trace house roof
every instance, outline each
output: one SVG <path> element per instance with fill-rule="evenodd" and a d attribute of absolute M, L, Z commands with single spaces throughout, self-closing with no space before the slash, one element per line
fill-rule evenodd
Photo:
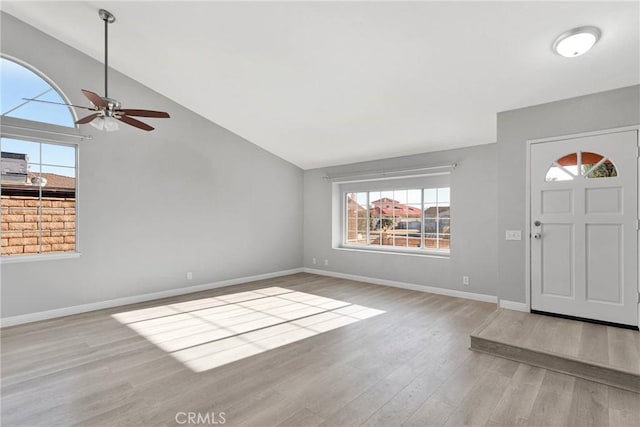
<path fill-rule="evenodd" d="M 402 217 L 419 218 L 422 216 L 422 212 L 420 208 L 400 203 L 398 201 L 388 198 L 381 198 L 370 203 L 374 206 L 369 209 L 370 213 L 377 216 L 393 216 Z M 450 208 L 447 206 L 441 206 L 439 207 L 430 207 L 424 210 L 426 216 L 433 217 L 448 218 L 450 215 Z M 364 208 L 353 199 L 349 197 L 350 208 L 353 208 L 353 205 L 357 206 L 357 210 L 364 210 Z M 385 208 L 378 206 L 376 206 L 384 203 L 389 203 L 393 207 Z"/>
<path fill-rule="evenodd" d="M 45 188 L 50 189 L 75 189 L 76 186 L 74 177 L 70 177 L 51 173 L 43 173 L 39 174 L 29 172 L 28 177 L 29 183 L 32 178 L 40 176 L 46 179 L 47 181 Z"/>
<path fill-rule="evenodd" d="M 376 215 L 380 215 L 389 216 L 393 215 L 396 216 L 419 217 L 422 215 L 421 209 L 415 207 L 400 203 L 395 200 L 387 198 L 382 198 L 371 203 L 374 205 L 370 210 L 370 212 Z M 385 208 L 387 207 L 375 206 L 382 203 L 387 203 L 391 204 L 391 207 Z"/>

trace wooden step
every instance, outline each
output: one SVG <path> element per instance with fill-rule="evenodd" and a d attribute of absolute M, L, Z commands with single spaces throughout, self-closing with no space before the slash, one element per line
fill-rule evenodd
<path fill-rule="evenodd" d="M 504 310 L 498 310 L 497 314 L 470 335 L 470 349 L 586 379 L 634 392 L 640 393 L 640 334 L 636 331 L 622 329 L 565 319 L 560 319 L 541 315 Z"/>

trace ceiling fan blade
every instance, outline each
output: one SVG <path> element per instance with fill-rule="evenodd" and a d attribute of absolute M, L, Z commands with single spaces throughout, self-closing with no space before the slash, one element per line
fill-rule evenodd
<path fill-rule="evenodd" d="M 150 131 L 155 129 L 149 125 L 145 123 L 125 115 L 123 116 L 117 117 L 115 118 L 130 125 L 146 131 Z"/>
<path fill-rule="evenodd" d="M 107 102 L 104 100 L 97 94 L 93 92 L 87 90 L 81 89 L 82 92 L 96 107 L 107 108 L 108 106 Z"/>
<path fill-rule="evenodd" d="M 60 103 L 51 101 L 35 99 L 36 98 L 21 98 L 24 100 L 38 102 L 51 104 L 58 105 L 69 106 L 71 107 L 85 109 L 94 111 L 97 109 L 88 107 L 75 105 L 73 104 Z"/>
<path fill-rule="evenodd" d="M 82 118 L 75 122 L 77 124 L 84 124 L 88 123 L 92 121 L 100 115 L 99 113 L 94 113 Z"/>
<path fill-rule="evenodd" d="M 133 109 L 120 109 L 116 112 L 131 116 L 145 117 L 162 118 L 170 118 L 169 114 L 165 112 L 149 110 Z"/>

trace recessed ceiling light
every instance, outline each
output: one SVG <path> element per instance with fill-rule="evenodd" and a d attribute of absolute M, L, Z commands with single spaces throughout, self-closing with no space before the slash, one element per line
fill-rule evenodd
<path fill-rule="evenodd" d="M 601 32 L 597 27 L 591 26 L 583 26 L 568 31 L 560 35 L 555 41 L 553 45 L 553 50 L 560 55 L 566 57 L 576 57 L 585 53 L 591 49 L 600 38 Z"/>

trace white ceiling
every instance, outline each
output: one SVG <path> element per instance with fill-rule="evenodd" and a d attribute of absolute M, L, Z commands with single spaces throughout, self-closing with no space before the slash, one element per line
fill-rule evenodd
<path fill-rule="evenodd" d="M 640 83 L 640 41 L 639 2 L 627 2 L 251 2 L 1 2 L 3 10 L 95 58 L 103 59 L 103 29 L 96 10 L 104 6 L 118 17 L 110 29 L 110 65 L 173 100 L 304 169 L 495 142 L 497 112 Z M 602 31 L 602 38 L 591 52 L 570 60 L 551 53 L 551 45 L 557 34 L 581 25 L 597 25 Z"/>

